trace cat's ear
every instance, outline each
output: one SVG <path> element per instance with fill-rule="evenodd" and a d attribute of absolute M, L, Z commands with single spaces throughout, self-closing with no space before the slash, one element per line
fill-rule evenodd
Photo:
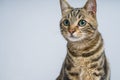
<path fill-rule="evenodd" d="M 97 9 L 96 0 L 88 0 L 84 7 L 89 13 L 96 14 Z"/>
<path fill-rule="evenodd" d="M 60 0 L 60 4 L 62 15 L 63 15 L 68 11 L 72 9 L 72 8 L 68 3 L 66 0 Z"/>

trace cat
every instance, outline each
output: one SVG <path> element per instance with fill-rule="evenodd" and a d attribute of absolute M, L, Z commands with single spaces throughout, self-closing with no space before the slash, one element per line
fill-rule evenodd
<path fill-rule="evenodd" d="M 62 18 L 60 22 L 60 27 L 61 33 L 66 40 L 67 42 L 67 54 L 60 73 L 56 80 L 110 80 L 110 69 L 109 64 L 106 58 L 103 39 L 99 31 L 98 30 L 98 25 L 97 21 L 96 16 L 97 7 L 96 0 L 87 0 L 86 4 L 81 8 L 74 8 L 70 6 L 66 0 L 60 0 L 61 11 L 62 13 Z"/>

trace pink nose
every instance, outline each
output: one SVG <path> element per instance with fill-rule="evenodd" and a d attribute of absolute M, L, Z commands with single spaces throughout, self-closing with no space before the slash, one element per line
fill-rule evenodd
<path fill-rule="evenodd" d="M 72 35 L 75 31 L 75 29 L 70 29 L 68 30 Z"/>

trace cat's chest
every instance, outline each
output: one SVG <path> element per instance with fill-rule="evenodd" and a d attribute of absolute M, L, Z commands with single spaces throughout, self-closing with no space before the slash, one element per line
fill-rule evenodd
<path fill-rule="evenodd" d="M 80 57 L 74 58 L 76 57 L 72 57 L 73 61 L 74 68 L 75 67 L 82 67 L 80 68 L 85 67 L 89 67 L 90 62 L 91 63 L 89 59 L 84 58 Z"/>
<path fill-rule="evenodd" d="M 75 57 L 72 58 L 74 62 L 73 65 L 75 65 L 71 68 L 72 69 L 67 72 L 74 73 L 78 73 L 79 75 L 77 76 L 82 77 L 80 76 L 84 77 L 82 76 L 88 76 L 89 78 L 89 76 L 92 71 L 89 69 L 90 61 L 84 58 L 78 57 L 80 58 L 73 58 Z M 82 80 L 82 79 L 81 78 L 81 80 Z"/>

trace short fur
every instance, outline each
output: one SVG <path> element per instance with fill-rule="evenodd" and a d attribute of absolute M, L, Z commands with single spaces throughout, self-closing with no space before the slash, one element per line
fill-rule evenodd
<path fill-rule="evenodd" d="M 96 4 L 96 0 L 88 0 L 84 7 L 80 8 L 74 8 L 69 5 L 66 0 L 60 0 L 61 9 L 62 13 L 62 18 L 60 22 L 60 26 L 61 32 L 63 36 L 67 41 L 67 54 L 65 60 L 63 64 L 62 69 L 60 74 L 56 80 L 110 80 L 110 70 L 108 62 L 105 55 L 104 46 L 103 40 L 101 35 L 98 30 L 98 26 L 96 18 L 96 10 L 97 12 Z M 79 21 L 83 20 L 82 21 L 82 22 Z M 66 20 L 68 21 L 65 21 Z"/>

